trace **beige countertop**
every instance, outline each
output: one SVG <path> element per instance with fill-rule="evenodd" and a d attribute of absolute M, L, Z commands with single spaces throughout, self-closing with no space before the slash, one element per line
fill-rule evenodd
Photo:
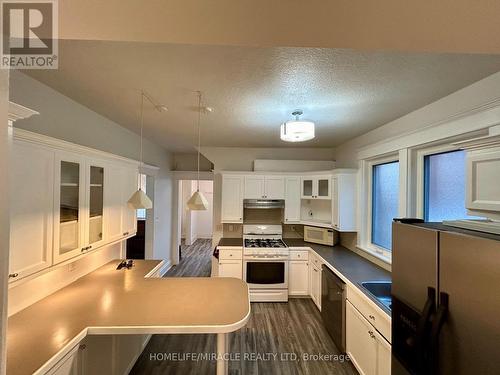
<path fill-rule="evenodd" d="M 10 317 L 8 321 L 7 342 L 7 371 L 8 375 L 31 374 L 48 362 L 57 361 L 67 351 L 88 334 L 139 334 L 184 333 L 225 333 L 234 331 L 245 325 L 249 318 L 250 308 L 247 284 L 240 279 L 230 278 L 144 278 L 148 273 L 160 263 L 160 261 L 136 261 L 132 269 L 115 270 L 120 261 L 116 260 L 105 265 L 25 309 Z"/>

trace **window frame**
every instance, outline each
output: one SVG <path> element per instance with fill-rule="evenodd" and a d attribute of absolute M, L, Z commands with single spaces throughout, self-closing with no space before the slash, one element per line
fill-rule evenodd
<path fill-rule="evenodd" d="M 425 220 L 425 157 L 427 156 L 450 152 L 456 151 L 460 151 L 460 148 L 457 147 L 450 144 L 442 144 L 430 147 L 422 149 L 416 150 L 416 183 L 417 187 L 416 192 L 416 216 L 421 219 Z"/>
<path fill-rule="evenodd" d="M 398 204 L 399 208 L 399 213 L 401 213 L 402 195 L 403 186 L 401 185 L 402 178 L 406 178 L 406 173 L 402 174 L 402 161 L 399 152 L 373 159 L 362 161 L 362 167 L 364 171 L 363 176 L 364 184 L 364 202 L 366 202 L 366 208 L 367 212 L 361 213 L 360 217 L 361 223 L 360 242 L 359 240 L 358 248 L 387 263 L 391 264 L 392 251 L 375 244 L 372 241 L 372 225 L 373 203 L 373 167 L 377 165 L 385 164 L 393 162 L 399 162 L 399 200 Z M 406 171 L 406 164 L 403 169 Z"/>

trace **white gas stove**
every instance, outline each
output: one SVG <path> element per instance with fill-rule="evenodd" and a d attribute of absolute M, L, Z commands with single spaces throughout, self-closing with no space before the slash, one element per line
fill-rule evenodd
<path fill-rule="evenodd" d="M 243 272 L 244 280 L 248 283 L 250 290 L 250 298 L 252 302 L 288 301 L 288 268 L 289 250 L 282 238 L 282 229 L 281 225 L 243 225 L 244 252 L 243 257 Z"/>

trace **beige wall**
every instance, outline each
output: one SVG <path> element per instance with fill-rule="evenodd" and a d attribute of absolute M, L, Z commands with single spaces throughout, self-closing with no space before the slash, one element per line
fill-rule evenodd
<path fill-rule="evenodd" d="M 8 147 L 9 147 L 7 122 L 8 116 L 8 86 L 9 80 L 8 75 L 9 71 L 1 69 L 0 72 L 0 182 L 0 277 L 0 374 L 4 374 L 5 370 L 6 352 L 5 337 L 7 321 L 7 289 L 8 275 L 9 253 L 9 221 L 8 198 L 9 194 L 8 189 Z"/>
<path fill-rule="evenodd" d="M 197 153 L 175 153 L 173 156 L 173 170 L 178 171 L 197 171 Z M 200 154 L 200 171 L 212 171 L 212 163 L 204 156 Z"/>

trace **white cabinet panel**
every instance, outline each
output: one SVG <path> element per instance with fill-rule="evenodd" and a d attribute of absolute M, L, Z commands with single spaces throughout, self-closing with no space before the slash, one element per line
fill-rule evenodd
<path fill-rule="evenodd" d="M 122 214 L 122 226 L 123 236 L 128 236 L 133 234 L 137 232 L 137 211 L 131 207 L 126 203 L 138 188 L 138 170 L 126 167 L 122 173 L 123 188 L 122 193 L 122 202 L 125 202 L 124 208 Z"/>
<path fill-rule="evenodd" d="M 318 268 L 313 261 L 309 261 L 309 276 L 310 294 L 313 301 L 316 305 L 321 312 L 321 276 L 322 278 L 321 264 Z"/>
<path fill-rule="evenodd" d="M 242 279 L 243 275 L 242 274 L 242 261 L 240 260 L 220 260 L 219 263 L 219 269 L 218 276 L 221 277 L 232 277 Z"/>
<path fill-rule="evenodd" d="M 285 199 L 285 178 L 278 176 L 266 176 L 265 181 L 265 199 L 278 199 L 280 200 Z"/>
<path fill-rule="evenodd" d="M 122 174 L 124 169 L 116 165 L 109 164 L 105 171 L 105 185 L 104 189 L 105 211 L 105 224 L 107 239 L 107 241 L 112 242 L 121 238 L 124 232 L 122 229 L 122 211 L 124 211 L 126 202 L 123 198 L 126 195 L 123 193 Z"/>
<path fill-rule="evenodd" d="M 377 341 L 374 333 L 375 329 L 371 325 L 352 305 L 348 300 L 346 303 L 346 350 L 359 373 L 363 375 L 377 375 Z"/>
<path fill-rule="evenodd" d="M 377 375 L 391 375 L 391 346 L 376 330 L 374 333 L 376 337 L 377 341 Z"/>
<path fill-rule="evenodd" d="M 243 200 L 244 176 L 224 175 L 222 179 L 222 191 L 221 214 L 221 221 L 228 223 L 241 223 L 243 220 Z"/>
<path fill-rule="evenodd" d="M 500 213 L 500 147 L 491 150 L 469 151 L 467 155 L 467 170 L 466 207 L 471 210 L 482 210 Z"/>
<path fill-rule="evenodd" d="M 308 261 L 299 260 L 301 261 L 294 260 L 290 260 L 289 263 L 289 295 L 309 295 L 309 270 Z"/>
<path fill-rule="evenodd" d="M 54 152 L 40 147 L 17 141 L 13 142 L 10 167 L 10 187 L 12 194 L 10 194 L 10 242 L 9 281 L 14 281 L 51 266 L 52 260 L 53 205 L 54 171 Z"/>
<path fill-rule="evenodd" d="M 265 193 L 265 176 L 246 176 L 244 180 L 245 185 L 244 186 L 244 199 L 262 199 L 266 198 Z"/>
<path fill-rule="evenodd" d="M 81 361 L 79 357 L 79 347 L 77 346 L 72 349 L 70 353 L 69 353 L 55 365 L 55 366 L 45 373 L 47 375 L 83 375 L 83 372 L 81 368 Z"/>
<path fill-rule="evenodd" d="M 332 208 L 332 227 L 338 231 L 353 232 L 357 230 L 356 221 L 356 207 L 357 185 L 357 177 L 355 172 L 351 171 L 350 173 L 345 173 L 335 174 L 332 179 L 331 186 Z"/>
<path fill-rule="evenodd" d="M 285 219 L 285 223 L 296 223 L 300 222 L 301 208 L 301 179 L 298 177 L 287 177 L 285 181 L 285 210 L 284 215 Z"/>

